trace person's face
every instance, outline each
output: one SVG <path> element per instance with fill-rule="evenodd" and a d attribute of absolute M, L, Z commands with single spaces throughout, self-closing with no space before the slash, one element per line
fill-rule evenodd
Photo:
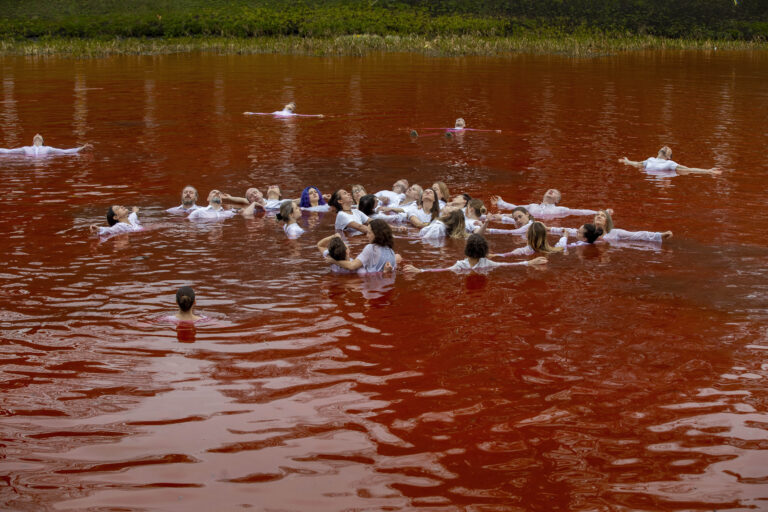
<path fill-rule="evenodd" d="M 284 109 L 290 112 L 294 112 L 295 108 L 296 107 L 294 103 L 290 103 L 286 105 L 285 105 Z"/>
<path fill-rule="evenodd" d="M 521 227 L 529 222 L 529 216 L 524 213 L 520 211 L 517 211 L 512 214 L 513 218 L 517 227 Z"/>
<path fill-rule="evenodd" d="M 595 216 L 594 219 L 594 223 L 596 227 L 602 228 L 604 229 L 606 225 L 607 220 L 607 216 L 606 215 L 603 211 L 599 211 Z"/>
<path fill-rule="evenodd" d="M 417 200 L 419 197 L 421 190 L 419 186 L 414 184 L 409 187 L 406 193 L 406 197 L 411 200 Z"/>
<path fill-rule="evenodd" d="M 579 227 L 578 232 L 578 239 L 584 241 L 586 241 L 585 233 L 585 229 L 584 225 L 583 225 Z"/>
<path fill-rule="evenodd" d="M 667 159 L 671 159 L 672 153 L 672 152 L 671 148 L 667 147 L 664 147 L 663 149 L 665 158 Z"/>
<path fill-rule="evenodd" d="M 130 211 L 127 207 L 119 205 L 113 205 L 112 208 L 116 218 L 123 218 L 128 216 L 130 212 Z"/>
<path fill-rule="evenodd" d="M 433 189 L 428 189 L 423 192 L 422 199 L 422 201 L 432 202 L 432 203 L 436 201 L 435 192 Z"/>
<path fill-rule="evenodd" d="M 208 199 L 208 203 L 221 204 L 222 200 L 221 199 L 221 195 L 220 191 L 213 189 L 209 194 Z"/>
<path fill-rule="evenodd" d="M 369 243 L 372 243 L 375 237 L 375 236 L 372 230 L 370 230 L 366 232 L 366 236 Z"/>
<path fill-rule="evenodd" d="M 434 183 L 431 188 L 435 194 L 435 197 L 438 199 L 444 199 L 441 194 L 440 189 L 437 183 Z"/>
<path fill-rule="evenodd" d="M 302 217 L 302 213 L 300 207 L 295 203 L 293 203 L 293 208 L 291 213 L 291 217 L 293 220 L 297 220 Z"/>
<path fill-rule="evenodd" d="M 190 205 L 194 203 L 197 199 L 197 191 L 193 187 L 189 186 L 183 189 L 182 194 L 182 203 L 186 205 Z"/>
<path fill-rule="evenodd" d="M 458 118 L 455 123 L 455 127 L 458 128 L 464 128 L 466 124 L 464 119 L 462 118 Z"/>
<path fill-rule="evenodd" d="M 393 185 L 393 191 L 397 193 L 405 193 L 405 192 L 407 188 L 407 184 L 402 180 L 397 180 Z"/>
<path fill-rule="evenodd" d="M 36 146 L 42 146 L 43 144 L 43 138 L 40 134 L 36 134 L 33 138 L 33 145 Z"/>
<path fill-rule="evenodd" d="M 259 201 L 263 199 L 262 193 L 256 188 L 249 188 L 246 192 L 245 196 L 247 201 L 251 203 Z"/>
<path fill-rule="evenodd" d="M 463 208 L 465 207 L 467 202 L 466 198 L 463 195 L 459 194 L 455 196 L 451 202 L 454 205 L 458 207 Z"/>
<path fill-rule="evenodd" d="M 280 190 L 279 186 L 275 185 L 271 185 L 270 187 L 269 185 L 267 192 L 267 196 L 270 198 L 279 198 L 281 194 L 280 195 Z"/>
<path fill-rule="evenodd" d="M 352 203 L 353 205 L 353 199 L 351 195 L 345 190 L 342 189 L 338 194 L 339 202 L 342 206 L 346 207 L 351 206 Z"/>
<path fill-rule="evenodd" d="M 316 189 L 312 188 L 308 190 L 308 196 L 311 204 L 314 205 L 319 202 L 319 195 Z"/>
<path fill-rule="evenodd" d="M 555 204 L 559 202 L 560 198 L 560 192 L 555 189 L 548 189 L 544 195 L 543 202 L 549 204 Z"/>
<path fill-rule="evenodd" d="M 352 196 L 355 203 L 357 203 L 362 196 L 367 194 L 366 193 L 366 192 L 363 188 L 359 187 L 355 187 L 352 192 Z"/>

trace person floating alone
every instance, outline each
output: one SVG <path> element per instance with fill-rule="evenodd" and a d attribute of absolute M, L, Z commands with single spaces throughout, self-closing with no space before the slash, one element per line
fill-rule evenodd
<path fill-rule="evenodd" d="M 52 155 L 71 154 L 76 154 L 83 150 L 93 148 L 92 144 L 88 143 L 78 147 L 69 149 L 61 149 L 43 145 L 43 136 L 37 133 L 33 138 L 33 145 L 10 149 L 0 148 L 0 154 L 23 154 L 26 156 L 36 157 Z"/>

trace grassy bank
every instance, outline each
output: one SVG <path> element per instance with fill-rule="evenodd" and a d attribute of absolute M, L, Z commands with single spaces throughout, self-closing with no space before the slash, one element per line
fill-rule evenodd
<path fill-rule="evenodd" d="M 239 38 L 223 37 L 143 38 L 124 38 L 105 40 L 52 38 L 34 41 L 0 41 L 0 55 L 67 55 L 77 57 L 95 57 L 120 54 L 154 55 L 187 52 L 206 52 L 218 54 L 262 54 L 266 53 L 320 56 L 334 56 L 338 55 L 361 56 L 378 52 L 406 52 L 437 56 L 500 55 L 514 53 L 561 54 L 578 57 L 591 57 L 627 51 L 666 49 L 716 49 L 723 50 L 746 49 L 768 49 L 768 44 L 757 42 L 673 39 L 651 36 L 634 36 L 592 33 L 543 35 L 539 33 L 510 37 L 483 37 L 464 35 L 441 37 L 387 35 L 347 35 L 332 37 L 306 37 L 292 36 Z"/>

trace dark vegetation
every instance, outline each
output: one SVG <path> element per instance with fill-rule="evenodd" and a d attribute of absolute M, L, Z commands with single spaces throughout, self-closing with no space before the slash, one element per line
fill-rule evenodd
<path fill-rule="evenodd" d="M 85 38 L 90 39 L 215 37 L 236 38 L 290 36 L 322 38 L 358 34 L 438 37 L 442 36 L 513 37 L 540 33 L 568 35 L 585 31 L 619 37 L 650 35 L 666 38 L 707 39 L 738 41 L 768 41 L 768 0 L 689 0 L 369 0 L 319 0 L 313 1 L 255 0 L 0 0 L 0 40 L 12 41 L 58 38 Z"/>

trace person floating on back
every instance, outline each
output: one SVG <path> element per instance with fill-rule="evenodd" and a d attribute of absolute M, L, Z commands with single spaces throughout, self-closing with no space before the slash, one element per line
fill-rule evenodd
<path fill-rule="evenodd" d="M 138 231 L 143 229 L 138 219 L 137 215 L 139 208 L 134 206 L 130 211 L 126 206 L 114 205 L 108 209 L 106 216 L 108 227 L 99 226 L 96 224 L 91 224 L 89 228 L 91 232 L 103 237 L 124 233 Z"/>
<path fill-rule="evenodd" d="M 93 148 L 92 144 L 88 143 L 78 147 L 69 149 L 61 149 L 43 145 L 43 138 L 40 134 L 36 134 L 33 138 L 33 145 L 10 149 L 0 148 L 0 154 L 23 154 L 26 156 L 37 157 L 51 155 L 70 154 L 74 154 L 86 149 Z"/>
<path fill-rule="evenodd" d="M 289 102 L 291 103 L 286 104 L 282 110 L 268 113 L 264 112 L 243 112 L 244 115 L 268 115 L 276 117 L 316 117 L 321 118 L 325 116 L 322 114 L 299 114 L 295 113 L 296 105 L 294 102 Z"/>
<path fill-rule="evenodd" d="M 707 169 L 687 167 L 679 164 L 671 160 L 672 151 L 669 146 L 663 146 L 659 151 L 656 157 L 649 158 L 643 161 L 631 161 L 626 157 L 622 157 L 618 162 L 644 170 L 650 175 L 668 177 L 672 177 L 677 175 L 698 174 L 720 175 L 723 171 L 715 167 Z"/>

